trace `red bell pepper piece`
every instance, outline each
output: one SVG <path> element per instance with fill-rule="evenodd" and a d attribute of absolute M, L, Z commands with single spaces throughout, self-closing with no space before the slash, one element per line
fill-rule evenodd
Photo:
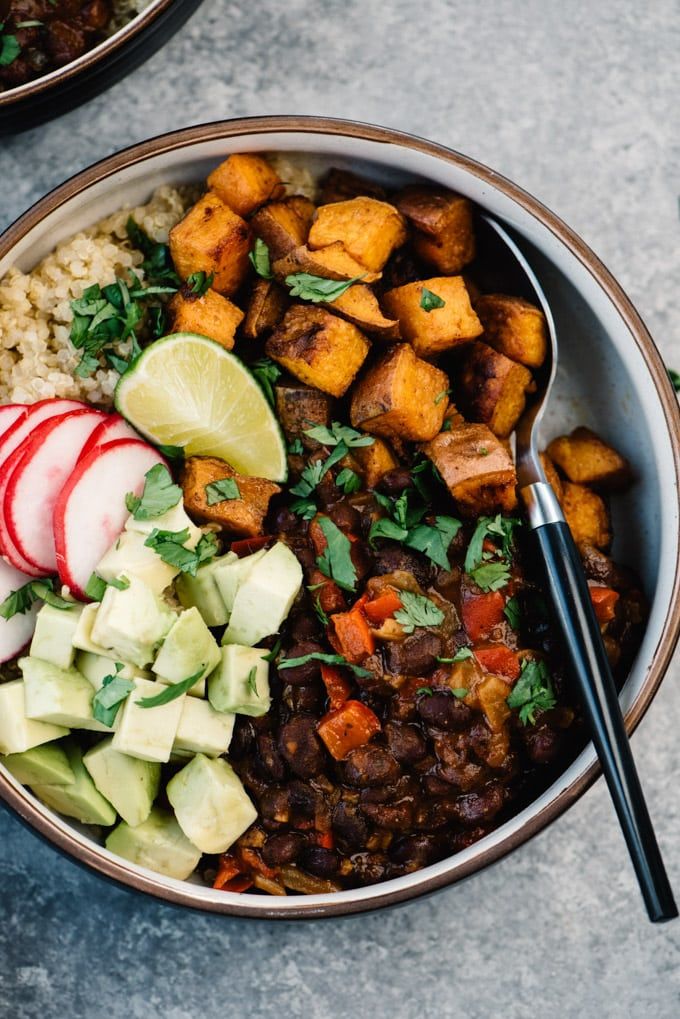
<path fill-rule="evenodd" d="M 487 672 L 498 675 L 513 681 L 519 678 L 521 670 L 518 654 L 502 644 L 496 644 L 474 649 L 474 654 L 482 668 Z"/>
<path fill-rule="evenodd" d="M 317 725 L 317 731 L 332 756 L 337 760 L 343 760 L 354 749 L 367 743 L 381 728 L 381 723 L 373 711 L 361 702 L 354 700 L 347 700 L 340 708 L 328 712 Z"/>
<path fill-rule="evenodd" d="M 469 594 L 463 598 L 462 610 L 463 624 L 471 642 L 487 638 L 495 626 L 502 622 L 504 618 L 505 597 L 500 591 L 496 591 L 478 595 Z"/>
<path fill-rule="evenodd" d="M 614 618 L 616 610 L 616 606 L 620 596 L 618 592 L 610 588 L 604 587 L 590 587 L 590 594 L 597 620 L 601 624 L 606 624 Z"/>
<path fill-rule="evenodd" d="M 334 645 L 347 660 L 354 664 L 358 664 L 375 651 L 375 641 L 362 610 L 367 598 L 363 595 L 348 612 L 334 614 L 331 618 L 335 638 Z"/>
<path fill-rule="evenodd" d="M 387 619 L 394 616 L 394 613 L 402 607 L 402 602 L 396 591 L 389 590 L 375 599 L 366 603 L 363 607 L 363 611 L 369 622 L 374 625 L 379 626 Z"/>
<path fill-rule="evenodd" d="M 272 536 L 264 535 L 240 539 L 231 543 L 230 550 L 237 554 L 239 558 L 249 555 L 265 547 L 269 544 L 273 543 L 275 539 Z"/>
<path fill-rule="evenodd" d="M 349 699 L 351 692 L 351 685 L 348 680 L 344 677 L 338 668 L 331 665 L 321 664 L 321 675 L 330 701 L 331 709 L 336 709 L 340 707 Z"/>

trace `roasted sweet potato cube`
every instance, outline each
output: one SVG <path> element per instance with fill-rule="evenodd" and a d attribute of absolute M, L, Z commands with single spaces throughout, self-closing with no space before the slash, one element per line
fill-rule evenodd
<path fill-rule="evenodd" d="M 577 545 L 589 545 L 601 549 L 607 549 L 611 543 L 611 524 L 607 507 L 601 496 L 584 485 L 565 481 L 563 485 L 562 506 L 565 518 Z"/>
<path fill-rule="evenodd" d="M 515 467 L 509 452 L 486 425 L 464 423 L 453 423 L 449 431 L 440 433 L 422 449 L 438 470 L 452 497 L 455 501 L 460 514 L 467 517 L 511 511 L 516 507 L 516 488 L 517 480 Z"/>
<path fill-rule="evenodd" d="M 371 272 L 349 255 L 341 242 L 336 242 L 326 247 L 312 252 L 307 246 L 303 245 L 291 250 L 283 257 L 275 261 L 272 266 L 274 274 L 278 279 L 283 280 L 289 275 L 303 272 L 329 279 L 340 280 L 360 279 L 364 283 L 371 283 L 380 279 L 380 272 Z"/>
<path fill-rule="evenodd" d="M 198 271 L 214 274 L 213 289 L 226 296 L 233 295 L 245 279 L 249 265 L 248 256 L 251 244 L 249 225 L 213 192 L 208 192 L 193 205 L 182 220 L 170 232 L 170 250 L 176 270 L 183 279 Z"/>
<path fill-rule="evenodd" d="M 370 446 L 356 447 L 352 449 L 352 454 L 367 488 L 375 488 L 385 473 L 399 466 L 398 461 L 389 445 L 380 438 L 376 437 Z"/>
<path fill-rule="evenodd" d="M 484 342 L 511 359 L 531 368 L 538 368 L 543 362 L 547 352 L 547 331 L 545 317 L 541 309 L 522 298 L 500 294 L 487 294 L 479 297 L 474 304 L 475 310 L 482 324 L 484 332 L 483 336 Z"/>
<path fill-rule="evenodd" d="M 375 295 L 369 287 L 362 284 L 355 284 L 347 289 L 343 294 L 332 302 L 333 311 L 354 324 L 363 331 L 376 336 L 384 340 L 400 339 L 399 322 L 384 317 Z"/>
<path fill-rule="evenodd" d="M 406 241 L 406 228 L 404 218 L 396 208 L 388 203 L 364 196 L 351 199 L 322 206 L 317 209 L 308 237 L 308 247 L 312 250 L 322 249 L 337 242 L 342 243 L 348 254 L 367 269 L 380 272 L 394 249 L 399 247 Z"/>
<path fill-rule="evenodd" d="M 229 350 L 234 346 L 236 330 L 244 318 L 244 313 L 227 298 L 209 288 L 201 297 L 192 293 L 189 287 L 184 286 L 176 293 L 170 302 L 169 309 L 172 316 L 172 327 L 175 332 L 197 333 L 213 339 Z"/>
<path fill-rule="evenodd" d="M 272 260 L 280 259 L 296 248 L 305 244 L 314 211 L 314 205 L 310 200 L 302 196 L 292 196 L 284 200 L 270 203 L 258 210 L 252 218 L 251 223 L 253 230 L 268 246 Z"/>
<path fill-rule="evenodd" d="M 256 339 L 271 332 L 281 320 L 290 302 L 287 294 L 278 284 L 271 280 L 257 279 L 253 286 L 243 328 L 243 334 L 249 339 Z"/>
<path fill-rule="evenodd" d="M 475 257 L 475 241 L 471 203 L 460 195 L 446 189 L 414 184 L 401 192 L 396 201 L 397 207 L 416 229 L 413 239 L 413 246 L 419 256 L 445 274 L 456 274 Z"/>
<path fill-rule="evenodd" d="M 551 485 L 555 494 L 561 503 L 563 493 L 563 484 L 558 472 L 550 456 L 545 452 L 539 454 L 547 482 Z"/>
<path fill-rule="evenodd" d="M 360 196 L 368 196 L 382 201 L 386 199 L 386 192 L 381 186 L 349 171 L 337 168 L 331 168 L 320 181 L 320 204 L 325 204 L 347 200 Z"/>
<path fill-rule="evenodd" d="M 266 344 L 266 354 L 279 363 L 298 379 L 334 396 L 340 396 L 345 393 L 368 354 L 369 344 L 365 337 L 354 325 L 339 318 L 323 308 L 299 305 L 294 305 L 286 313 L 282 321 Z"/>
<path fill-rule="evenodd" d="M 527 368 L 513 361 L 482 342 L 476 340 L 463 355 L 460 367 L 456 377 L 454 389 L 456 401 L 467 419 L 487 424 L 496 435 L 504 438 L 510 435 L 525 407 L 527 392 L 532 391 L 535 385 L 531 374 Z"/>
<path fill-rule="evenodd" d="M 585 484 L 592 484 L 605 490 L 618 490 L 627 486 L 632 481 L 632 472 L 627 460 L 589 429 L 584 427 L 578 427 L 568 436 L 561 436 L 549 444 L 548 453 L 570 481 Z"/>
<path fill-rule="evenodd" d="M 265 202 L 277 199 L 284 194 L 284 188 L 278 176 L 266 160 L 259 156 L 251 154 L 232 154 L 213 171 L 207 179 L 208 186 L 238 215 L 246 217 Z"/>
<path fill-rule="evenodd" d="M 411 342 L 418 356 L 426 358 L 433 357 L 452 347 L 464 344 L 481 334 L 482 326 L 472 308 L 464 281 L 461 276 L 437 277 L 408 284 L 389 291 L 383 295 L 383 305 L 389 315 L 398 320 L 402 337 Z M 437 307 L 435 297 L 444 302 L 442 307 Z"/>
<path fill-rule="evenodd" d="M 277 383 L 275 387 L 276 409 L 278 418 L 288 440 L 300 439 L 304 447 L 311 451 L 319 449 L 321 444 L 305 434 L 305 430 L 316 424 L 328 427 L 332 420 L 332 398 L 318 389 L 300 385 Z"/>
<path fill-rule="evenodd" d="M 247 537 L 261 534 L 270 499 L 281 490 L 279 486 L 265 479 L 240 475 L 225 461 L 210 457 L 189 457 L 185 463 L 181 479 L 185 507 L 188 513 L 201 522 L 218 524 L 232 534 Z M 240 497 L 211 503 L 212 499 L 219 498 L 220 493 L 207 487 L 228 478 L 235 481 Z"/>
<path fill-rule="evenodd" d="M 353 394 L 350 413 L 352 425 L 373 434 L 416 441 L 429 441 L 439 432 L 447 409 L 447 400 L 440 395 L 446 393 L 449 383 L 445 373 L 417 356 L 410 344 L 400 344 L 391 348 L 372 366 L 358 383 Z"/>

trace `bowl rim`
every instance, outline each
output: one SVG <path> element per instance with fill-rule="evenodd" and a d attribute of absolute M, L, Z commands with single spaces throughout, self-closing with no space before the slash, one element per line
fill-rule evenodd
<path fill-rule="evenodd" d="M 110 58 L 115 58 L 119 51 L 176 2 L 182 0 L 150 0 L 147 6 L 109 36 L 74 60 L 39 77 L 21 85 L 10 88 L 0 93 L 0 113 L 14 104 L 27 100 L 34 99 L 70 81 L 81 73 Z"/>
<path fill-rule="evenodd" d="M 503 193 L 554 235 L 590 274 L 617 311 L 646 362 L 661 406 L 671 445 L 676 492 L 680 487 L 680 408 L 660 354 L 634 305 L 603 263 L 571 228 L 527 191 L 485 165 L 441 144 L 398 130 L 352 120 L 299 115 L 280 115 L 230 119 L 197 125 L 152 137 L 104 158 L 66 180 L 33 205 L 0 235 L 0 260 L 45 217 L 88 188 L 145 159 L 188 148 L 195 144 L 240 136 L 294 133 L 345 137 L 411 149 L 459 168 Z M 554 796 L 520 827 L 460 863 L 453 855 L 446 870 L 433 876 L 424 867 L 421 880 L 402 888 L 390 888 L 392 881 L 375 884 L 373 895 L 355 900 L 336 892 L 320 905 L 302 897 L 291 899 L 289 907 L 269 910 L 266 897 L 254 896 L 244 905 L 244 897 L 226 895 L 224 900 L 201 899 L 189 882 L 158 883 L 151 872 L 143 872 L 59 824 L 57 818 L 35 801 L 28 791 L 8 776 L 0 774 L 0 797 L 36 832 L 72 858 L 108 878 L 171 903 L 236 916 L 285 920 L 339 916 L 369 911 L 429 894 L 474 874 L 507 855 L 539 833 L 579 799 L 602 772 L 595 760 L 570 782 L 555 791 Z M 680 635 L 680 546 L 675 557 L 673 584 L 659 641 L 639 690 L 625 714 L 625 727 L 630 736 L 645 714 L 663 678 Z"/>

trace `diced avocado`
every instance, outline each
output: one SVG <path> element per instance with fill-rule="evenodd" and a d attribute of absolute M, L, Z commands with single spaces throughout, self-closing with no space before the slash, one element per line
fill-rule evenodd
<path fill-rule="evenodd" d="M 254 716 L 264 715 L 269 709 L 271 701 L 268 677 L 269 663 L 265 660 L 268 650 L 232 644 L 222 648 L 221 662 L 208 679 L 208 695 L 210 703 L 218 711 L 244 714 Z"/>
<path fill-rule="evenodd" d="M 49 807 L 66 816 L 72 817 L 83 823 L 109 826 L 115 823 L 116 813 L 113 807 L 96 788 L 88 772 L 83 764 L 81 751 L 72 741 L 66 741 L 65 746 L 68 762 L 74 774 L 74 780 L 70 785 L 36 784 L 31 787 L 36 796 Z"/>
<path fill-rule="evenodd" d="M 69 730 L 65 727 L 29 719 L 25 710 L 25 682 L 18 679 L 0 684 L 0 754 L 10 754 L 19 753 L 57 739 L 67 734 Z"/>
<path fill-rule="evenodd" d="M 35 628 L 29 655 L 49 662 L 62 669 L 69 669 L 74 663 L 75 651 L 73 641 L 83 607 L 75 605 L 68 609 L 59 609 L 45 603 L 37 614 Z"/>
<path fill-rule="evenodd" d="M 92 709 L 93 689 L 89 682 L 73 668 L 66 670 L 60 669 L 49 663 L 33 657 L 20 658 L 19 664 L 25 681 L 25 708 L 27 717 L 40 721 L 73 728 L 85 729 L 110 733 L 111 729 L 94 718 Z"/>
<path fill-rule="evenodd" d="M 138 579 L 131 576 L 129 586 L 123 590 L 112 587 L 107 587 L 92 627 L 92 638 L 95 643 L 107 649 L 107 656 L 114 652 L 118 659 L 142 668 L 153 660 L 156 649 L 175 621 L 176 614 L 154 594 L 148 586 Z"/>
<path fill-rule="evenodd" d="M 139 825 L 133 828 L 123 821 L 110 833 L 105 842 L 106 848 L 111 852 L 135 864 L 179 880 L 187 879 L 199 863 L 201 852 L 186 838 L 172 813 L 158 808 L 153 808 L 148 818 Z"/>
<path fill-rule="evenodd" d="M 262 549 L 250 555 L 227 562 L 223 562 L 214 572 L 214 578 L 216 586 L 229 613 L 232 611 L 237 590 L 259 560 L 263 558 L 266 550 Z"/>
<path fill-rule="evenodd" d="M 162 515 L 149 520 L 136 520 L 132 514 L 125 523 L 125 532 L 136 532 L 148 537 L 154 529 L 175 532 L 180 532 L 188 528 L 189 536 L 186 547 L 192 549 L 196 547 L 203 533 L 200 528 L 196 526 L 186 513 L 181 498 L 177 504 Z"/>
<path fill-rule="evenodd" d="M 76 654 L 75 667 L 88 681 L 96 691 L 102 687 L 104 678 L 114 674 L 121 678 L 130 680 L 147 678 L 152 679 L 152 673 L 127 663 L 116 663 L 111 658 L 107 658 L 85 651 L 80 651 Z M 116 673 L 116 664 L 123 664 L 123 668 Z"/>
<path fill-rule="evenodd" d="M 174 809 L 179 824 L 187 838 L 204 853 L 224 853 L 257 818 L 257 811 L 248 797 L 240 780 L 231 767 L 224 759 L 211 759 L 199 753 L 168 782 L 166 791 L 168 799 Z"/>
<path fill-rule="evenodd" d="M 167 635 L 152 667 L 161 682 L 168 683 L 178 683 L 202 670 L 202 676 L 192 687 L 188 693 L 201 697 L 205 694 L 205 678 L 220 661 L 220 649 L 196 606 L 182 612 Z"/>
<path fill-rule="evenodd" d="M 1 759 L 2 763 L 19 782 L 26 785 L 34 785 L 40 783 L 45 783 L 57 785 L 67 785 L 73 782 L 75 777 L 62 744 L 54 742 L 34 747 L 20 753 L 11 754 Z"/>
<path fill-rule="evenodd" d="M 222 640 L 222 644 L 238 644 L 252 646 L 260 642 L 264 637 L 277 633 L 286 618 L 301 587 L 303 578 L 301 566 L 296 557 L 283 543 L 277 542 L 254 566 L 237 590 L 229 623 Z"/>
<path fill-rule="evenodd" d="M 222 626 L 228 622 L 229 614 L 216 586 L 214 576 L 219 567 L 225 563 L 232 562 L 238 558 L 235 553 L 230 552 L 198 568 L 195 578 L 186 573 L 181 574 L 176 581 L 176 592 L 180 602 L 184 608 L 196 607 L 199 611 L 207 626 Z"/>
<path fill-rule="evenodd" d="M 121 577 L 135 577 L 145 583 L 155 594 L 160 595 L 172 582 L 179 570 L 163 561 L 155 551 L 144 544 L 148 534 L 137 531 L 124 531 L 108 551 L 97 566 L 96 574 L 108 583 Z"/>
<path fill-rule="evenodd" d="M 112 745 L 112 737 L 102 741 L 85 753 L 83 757 L 83 762 L 97 789 L 114 807 L 123 820 L 133 827 L 140 824 L 147 819 L 160 785 L 161 767 L 159 763 L 146 761 L 116 751 Z"/>
<path fill-rule="evenodd" d="M 146 708 L 139 705 L 140 700 L 156 696 L 166 688 L 162 684 L 146 680 L 136 680 L 134 689 L 126 699 L 116 718 L 117 726 L 112 745 L 115 750 L 146 761 L 167 762 L 171 753 L 186 695 L 182 695 L 167 703 L 156 707 Z"/>
<path fill-rule="evenodd" d="M 195 697 L 187 697 L 184 703 L 173 747 L 173 754 L 202 753 L 213 758 L 227 752 L 232 737 L 235 719 L 234 714 L 215 710 L 209 702 Z"/>
<path fill-rule="evenodd" d="M 75 649 L 84 651 L 113 660 L 117 657 L 114 652 L 97 644 L 92 638 L 92 632 L 99 608 L 101 603 L 91 603 L 84 606 L 79 618 L 73 640 L 73 644 Z"/>

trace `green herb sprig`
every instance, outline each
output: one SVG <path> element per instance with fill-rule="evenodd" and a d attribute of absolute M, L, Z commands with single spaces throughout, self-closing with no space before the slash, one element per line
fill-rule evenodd
<path fill-rule="evenodd" d="M 405 633 L 409 634 L 413 632 L 416 627 L 429 627 L 438 626 L 444 619 L 444 613 L 432 600 L 423 595 L 407 591 L 402 591 L 399 596 L 402 603 L 402 608 L 396 611 L 394 615 L 395 620 L 401 625 Z"/>
<path fill-rule="evenodd" d="M 127 509 L 137 521 L 147 521 L 161 516 L 179 503 L 182 498 L 182 489 L 174 483 L 167 467 L 162 464 L 156 464 L 146 473 L 143 491 L 140 497 L 131 492 L 126 494 L 125 501 Z"/>
<path fill-rule="evenodd" d="M 52 607 L 62 610 L 68 610 L 74 608 L 76 603 L 63 598 L 54 592 L 54 580 L 48 579 L 30 581 L 21 587 L 11 592 L 0 605 L 0 617 L 7 621 L 18 614 L 22 615 L 29 611 L 37 601 L 42 601 Z"/>
<path fill-rule="evenodd" d="M 287 275 L 284 282 L 290 289 L 290 295 L 312 303 L 331 303 L 339 298 L 353 285 L 359 282 L 364 276 L 359 276 L 346 281 L 332 280 L 303 272 Z"/>
<path fill-rule="evenodd" d="M 164 705 L 171 702 L 187 693 L 196 682 L 201 679 L 207 666 L 202 665 L 200 669 L 191 676 L 177 683 L 173 683 L 168 685 L 159 693 L 153 696 L 139 699 L 136 703 L 139 707 L 147 709 Z"/>
<path fill-rule="evenodd" d="M 508 706 L 513 709 L 519 709 L 519 718 L 522 725 L 534 724 L 538 713 L 552 709 L 557 704 L 551 677 L 545 661 L 541 660 L 525 660 L 522 665 L 522 672 L 510 694 L 506 699 Z"/>

